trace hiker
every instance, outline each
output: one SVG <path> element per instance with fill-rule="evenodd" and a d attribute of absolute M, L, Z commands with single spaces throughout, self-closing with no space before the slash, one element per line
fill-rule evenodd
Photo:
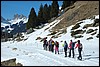
<path fill-rule="evenodd" d="M 49 49 L 50 52 L 52 49 L 52 38 L 51 38 L 48 43 Z"/>
<path fill-rule="evenodd" d="M 71 52 L 72 50 L 73 57 L 74 59 L 74 47 L 76 42 L 72 42 L 72 40 L 70 40 L 69 47 L 69 57 L 71 57 Z"/>
<path fill-rule="evenodd" d="M 43 41 L 45 42 L 43 44 L 44 50 L 47 50 L 48 43 L 46 39 L 47 39 L 47 36 L 46 38 L 45 37 Z"/>
<path fill-rule="evenodd" d="M 68 45 L 66 41 L 64 41 L 64 47 L 65 57 L 67 57 L 67 53 Z"/>
<path fill-rule="evenodd" d="M 52 43 L 51 50 L 53 53 L 54 51 L 54 44 L 55 44 L 53 40 L 52 39 L 51 45 Z"/>
<path fill-rule="evenodd" d="M 55 41 L 55 54 L 58 52 L 59 55 L 59 42 Z"/>
<path fill-rule="evenodd" d="M 48 49 L 50 52 L 50 44 L 48 40 Z"/>
<path fill-rule="evenodd" d="M 64 48 L 64 43 L 63 42 L 62 47 Z M 65 50 L 63 49 L 62 48 L 62 52 Z"/>
<path fill-rule="evenodd" d="M 80 42 L 80 40 L 76 41 L 78 42 L 76 45 L 75 49 L 78 47 L 79 56 L 78 57 L 79 60 L 82 60 L 82 55 L 81 54 L 83 46 L 82 45 Z"/>

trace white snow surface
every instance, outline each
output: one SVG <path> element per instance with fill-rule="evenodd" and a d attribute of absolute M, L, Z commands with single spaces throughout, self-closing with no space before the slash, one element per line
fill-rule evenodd
<path fill-rule="evenodd" d="M 1 22 L 1 27 L 10 26 L 10 24 L 2 23 Z"/>
<path fill-rule="evenodd" d="M 99 38 L 96 37 L 96 36 L 99 32 L 99 26 L 97 27 L 92 27 L 92 29 L 96 29 L 96 28 L 98 29 L 96 34 L 93 36 L 92 37 L 94 38 L 90 40 L 85 40 L 92 35 L 88 34 L 84 33 L 83 36 L 85 37 L 76 39 L 75 40 L 72 36 L 71 38 L 71 29 L 73 26 L 73 25 L 66 28 L 67 32 L 66 34 L 62 34 L 61 37 L 53 39 L 55 42 L 56 40 L 60 43 L 59 48 L 59 52 L 60 50 L 59 54 L 56 54 L 49 51 L 44 50 L 43 47 L 43 42 L 40 42 L 40 40 L 36 40 L 37 37 L 48 37 L 47 40 L 51 39 L 49 38 L 51 37 L 46 35 L 50 34 L 49 30 L 55 25 L 59 23 L 60 21 L 61 20 L 56 20 L 51 23 L 47 25 L 41 29 L 38 29 L 34 32 L 30 34 L 22 34 L 27 38 L 29 38 L 25 41 L 16 42 L 18 41 L 16 41 L 12 42 L 14 41 L 1 42 L 1 61 L 7 60 L 9 59 L 16 58 L 16 62 L 22 63 L 25 66 L 99 66 Z M 69 43 L 72 38 L 73 41 L 77 41 L 79 39 L 80 39 L 80 40 L 83 45 L 82 58 L 83 56 L 82 61 L 77 60 L 78 54 L 78 49 L 75 49 L 75 58 L 64 57 L 64 52 L 62 44 L 64 43 L 60 41 L 64 41 L 66 40 L 68 44 L 69 44 Z M 84 24 L 91 23 L 93 22 L 90 22 L 94 20 L 87 19 L 82 21 L 84 21 L 84 23 L 81 23 L 81 28 L 78 29 L 82 29 Z M 17 50 L 13 50 L 13 48 L 17 48 Z M 50 27 L 49 29 L 45 30 L 46 28 Z M 96 18 L 99 18 L 97 14 Z M 88 30 L 90 27 L 87 29 Z"/>
<path fill-rule="evenodd" d="M 9 21 L 11 24 L 12 25 L 17 23 L 21 21 L 24 21 L 24 23 L 27 23 L 28 19 L 29 18 L 25 19 L 23 18 L 21 19 L 16 19 Z"/>

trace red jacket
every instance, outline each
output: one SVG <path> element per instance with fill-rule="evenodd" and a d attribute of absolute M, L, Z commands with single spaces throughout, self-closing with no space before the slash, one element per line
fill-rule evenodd
<path fill-rule="evenodd" d="M 80 48 L 80 46 L 81 42 L 80 44 L 76 44 L 76 48 L 75 46 L 76 49 L 77 47 Z M 82 49 L 82 44 L 81 47 Z"/>
<path fill-rule="evenodd" d="M 79 47 L 79 43 L 78 45 L 77 43 L 75 48 Z"/>
<path fill-rule="evenodd" d="M 72 45 L 71 47 L 72 43 L 71 41 L 69 44 L 69 48 L 72 48 Z"/>

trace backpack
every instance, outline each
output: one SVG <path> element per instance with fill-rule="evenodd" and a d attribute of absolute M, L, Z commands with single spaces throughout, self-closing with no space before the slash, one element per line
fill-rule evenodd
<path fill-rule="evenodd" d="M 81 42 L 79 45 L 79 48 L 83 48 Z"/>
<path fill-rule="evenodd" d="M 75 42 L 72 42 L 72 46 L 71 44 L 72 48 L 74 48 L 75 44 Z"/>
<path fill-rule="evenodd" d="M 64 47 L 64 44 L 61 45 Z"/>
<path fill-rule="evenodd" d="M 54 45 L 54 41 L 52 41 L 52 45 Z"/>
<path fill-rule="evenodd" d="M 56 42 L 56 46 L 59 47 L 59 42 Z"/>

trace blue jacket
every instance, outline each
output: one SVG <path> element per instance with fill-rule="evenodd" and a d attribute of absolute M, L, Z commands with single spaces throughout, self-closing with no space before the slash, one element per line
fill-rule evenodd
<path fill-rule="evenodd" d="M 67 49 L 68 48 L 68 44 L 66 43 L 64 43 L 64 49 Z"/>

